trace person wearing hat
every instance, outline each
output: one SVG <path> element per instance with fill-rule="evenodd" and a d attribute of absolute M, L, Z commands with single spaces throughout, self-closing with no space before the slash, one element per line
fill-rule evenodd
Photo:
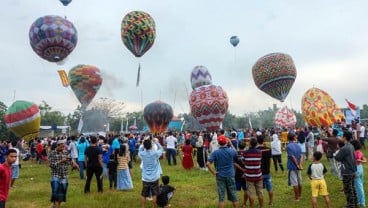
<path fill-rule="evenodd" d="M 236 165 L 237 157 L 237 152 L 233 148 L 229 148 L 228 146 L 230 142 L 226 136 L 222 134 L 222 135 L 218 136 L 217 140 L 220 147 L 216 151 L 212 152 L 207 162 L 207 166 L 209 171 L 216 176 L 217 189 L 219 198 L 218 205 L 220 208 L 224 207 L 225 191 L 227 191 L 228 200 L 232 202 L 233 207 L 238 207 L 237 190 L 236 192 L 234 165 Z M 216 166 L 214 170 L 211 164 L 215 162 Z"/>
<path fill-rule="evenodd" d="M 51 185 L 52 189 L 51 198 L 51 202 L 53 203 L 52 208 L 59 208 L 61 203 L 62 202 L 66 202 L 66 198 L 68 183 L 68 168 L 71 163 L 73 167 L 79 168 L 76 162 L 72 160 L 71 156 L 65 148 L 66 140 L 59 140 L 56 142 L 57 146 L 54 150 L 52 150 L 49 156 L 49 165 L 51 169 Z"/>

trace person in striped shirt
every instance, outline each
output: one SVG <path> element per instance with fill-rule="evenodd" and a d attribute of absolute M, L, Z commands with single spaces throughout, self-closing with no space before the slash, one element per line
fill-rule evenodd
<path fill-rule="evenodd" d="M 243 177 L 245 178 L 246 182 L 247 190 L 247 194 L 249 199 L 250 207 L 253 208 L 254 206 L 254 202 L 255 198 L 254 193 L 256 192 L 258 199 L 259 203 L 259 207 L 262 208 L 263 206 L 263 182 L 261 164 L 262 154 L 261 150 L 257 149 L 257 139 L 255 138 L 251 138 L 250 141 L 250 148 L 244 152 L 243 157 L 244 167 L 245 171 Z M 245 200 L 244 205 L 246 205 L 246 201 Z"/>

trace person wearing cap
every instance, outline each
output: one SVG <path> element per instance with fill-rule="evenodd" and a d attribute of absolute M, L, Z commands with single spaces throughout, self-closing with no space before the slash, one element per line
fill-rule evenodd
<path fill-rule="evenodd" d="M 238 207 L 238 201 L 236 188 L 235 181 L 235 177 L 234 165 L 237 166 L 237 152 L 232 148 L 227 147 L 231 142 L 225 135 L 221 134 L 217 139 L 219 146 L 220 144 L 220 148 L 212 152 L 207 162 L 207 166 L 209 171 L 216 176 L 217 189 L 218 193 L 218 207 L 222 208 L 224 205 L 225 195 L 225 191 L 227 191 L 228 200 L 232 202 L 232 207 Z M 216 166 L 214 170 L 211 164 L 215 162 Z"/>
<path fill-rule="evenodd" d="M 294 194 L 294 201 L 299 201 L 301 196 L 302 189 L 301 164 L 302 155 L 301 148 L 297 143 L 297 136 L 294 132 L 289 132 L 287 136 L 289 142 L 286 148 L 287 156 L 287 167 L 289 171 L 288 176 L 288 182 L 290 186 L 293 186 Z"/>
<path fill-rule="evenodd" d="M 56 149 L 52 150 L 49 156 L 49 165 L 51 169 L 51 186 L 52 190 L 51 197 L 51 202 L 53 203 L 52 208 L 59 208 L 61 203 L 62 202 L 66 202 L 66 198 L 68 183 L 68 168 L 71 163 L 73 167 L 79 168 L 76 162 L 72 160 L 71 156 L 65 148 L 66 140 L 59 140 L 55 143 L 57 144 Z"/>

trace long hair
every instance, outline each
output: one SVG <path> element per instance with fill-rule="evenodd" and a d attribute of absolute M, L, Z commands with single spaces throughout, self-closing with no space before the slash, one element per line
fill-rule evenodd
<path fill-rule="evenodd" d="M 119 154 L 119 156 L 125 156 L 126 152 L 126 145 L 120 145 Z"/>

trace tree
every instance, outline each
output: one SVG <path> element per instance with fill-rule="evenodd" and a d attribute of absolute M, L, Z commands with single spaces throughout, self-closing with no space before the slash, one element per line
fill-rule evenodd
<path fill-rule="evenodd" d="M 8 134 L 8 130 L 5 123 L 4 119 L 4 115 L 6 114 L 7 107 L 4 103 L 0 101 L 0 140 L 3 140 L 7 138 Z"/>
<path fill-rule="evenodd" d="M 76 110 L 71 114 L 69 113 L 66 118 L 66 124 L 70 126 L 73 133 L 77 133 L 76 131 L 78 127 L 79 122 L 81 117 L 81 108 L 79 105 Z"/>
<path fill-rule="evenodd" d="M 41 116 L 41 125 L 47 125 L 45 126 L 52 125 L 64 125 L 65 117 L 60 111 L 52 111 L 52 107 L 45 101 L 43 101 L 41 102 L 43 103 L 38 106 L 40 110 Z"/>

